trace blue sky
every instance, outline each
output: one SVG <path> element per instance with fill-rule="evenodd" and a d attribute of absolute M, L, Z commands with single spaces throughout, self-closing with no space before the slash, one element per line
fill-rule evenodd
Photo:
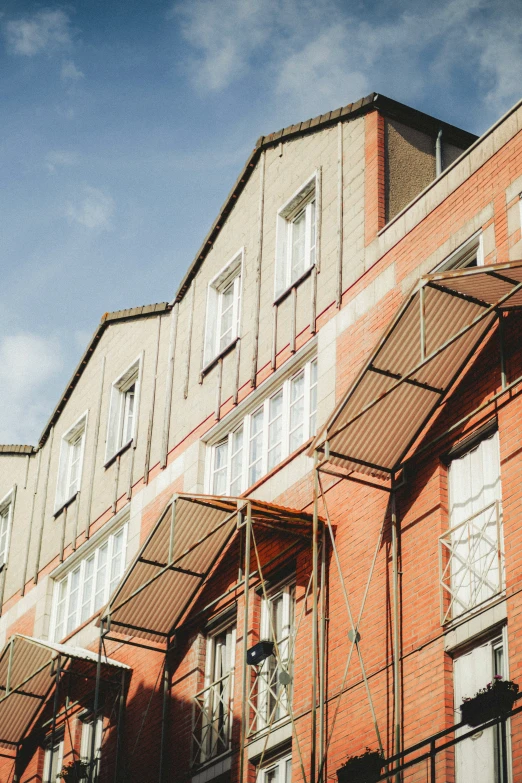
<path fill-rule="evenodd" d="M 445 0 L 423 4 L 399 0 L 177 0 L 88 0 L 59 4 L 21 0 L 0 0 L 0 100 L 2 106 L 0 220 L 0 442 L 35 442 L 90 336 L 105 311 L 170 299 L 258 136 L 347 103 L 375 90 L 479 134 L 519 99 L 522 70 L 522 33 L 520 0 Z"/>

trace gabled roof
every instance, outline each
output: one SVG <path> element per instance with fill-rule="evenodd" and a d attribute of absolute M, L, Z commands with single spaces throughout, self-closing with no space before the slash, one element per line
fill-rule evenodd
<path fill-rule="evenodd" d="M 278 131 L 259 138 L 254 149 L 248 159 L 188 270 L 183 278 L 173 299 L 173 303 L 181 301 L 208 252 L 212 247 L 226 220 L 254 170 L 262 151 L 281 143 L 322 130 L 341 121 L 349 121 L 369 112 L 377 110 L 385 116 L 396 119 L 406 124 L 436 136 L 441 129 L 446 141 L 464 149 L 477 140 L 477 136 L 380 94 L 372 93 L 355 102 L 318 116 L 287 127 Z"/>

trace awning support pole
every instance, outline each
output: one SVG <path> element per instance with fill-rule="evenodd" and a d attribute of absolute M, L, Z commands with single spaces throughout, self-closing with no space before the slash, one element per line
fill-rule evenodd
<path fill-rule="evenodd" d="M 325 694 L 326 679 L 325 675 L 326 655 L 326 625 L 327 621 L 326 614 L 326 534 L 324 525 L 322 531 L 321 554 L 321 579 L 320 584 L 321 606 L 321 618 L 319 648 L 319 674 L 320 678 L 319 687 L 319 758 L 322 759 L 324 754 L 325 724 Z M 325 769 L 321 766 L 318 778 L 318 783 L 321 783 L 322 775 Z"/>
<path fill-rule="evenodd" d="M 115 783 L 120 783 L 124 778 L 123 761 L 124 757 L 123 750 L 124 725 L 125 709 L 126 685 L 126 673 L 123 669 L 121 676 L 120 689 L 118 705 L 117 730 L 116 749 L 115 779 Z"/>
<path fill-rule="evenodd" d="M 311 742 L 310 765 L 310 783 L 315 783 L 316 777 L 316 745 L 317 723 L 317 664 L 318 642 L 318 540 L 318 498 L 319 494 L 318 473 L 318 454 L 317 449 L 314 453 L 314 481 L 313 514 L 312 556 L 312 679 L 311 720 Z"/>
<path fill-rule="evenodd" d="M 398 557 L 398 520 L 396 506 L 396 491 L 394 488 L 391 495 L 392 558 L 392 599 L 393 621 L 393 676 L 394 698 L 394 755 L 400 754 L 401 748 L 401 702 L 400 679 L 400 645 L 399 622 L 399 580 Z M 400 773 L 396 773 L 395 778 L 396 783 L 400 783 Z"/>
<path fill-rule="evenodd" d="M 504 319 L 501 311 L 498 315 L 499 321 L 499 341 L 500 359 L 501 381 L 501 387 L 504 392 L 507 386 L 507 376 L 506 367 L 505 346 Z"/>
<path fill-rule="evenodd" d="M 168 650 L 165 654 L 163 676 L 162 707 L 161 729 L 160 752 L 159 775 L 159 783 L 163 783 L 167 780 L 165 759 L 166 753 L 166 738 L 168 719 L 168 713 L 170 690 L 170 673 Z"/>
<path fill-rule="evenodd" d="M 422 286 L 419 291 L 419 298 L 420 320 L 420 356 L 421 362 L 425 360 L 426 356 L 426 343 L 425 320 L 425 286 Z"/>
<path fill-rule="evenodd" d="M 56 725 L 56 718 L 58 709 L 59 687 L 61 672 L 61 658 L 58 654 L 56 665 L 55 686 L 55 690 L 53 702 L 53 716 L 51 732 L 51 738 L 48 769 L 47 774 L 47 779 L 51 782 L 52 776 L 53 760 Z"/>
<path fill-rule="evenodd" d="M 93 711 L 93 730 L 91 736 L 91 741 L 89 765 L 88 778 L 88 783 L 94 783 L 95 778 L 96 754 L 96 724 L 98 716 L 100 691 L 101 669 L 101 662 L 104 632 L 104 619 L 100 620 L 100 631 L 96 669 L 96 676 L 94 700 Z"/>
<path fill-rule="evenodd" d="M 240 747 L 239 770 L 239 783 L 244 783 L 244 763 L 246 732 L 248 703 L 247 688 L 247 664 L 246 660 L 248 645 L 249 617 L 250 558 L 251 548 L 251 530 L 252 524 L 251 507 L 251 503 L 247 501 L 247 515 L 245 532 L 244 551 L 245 556 L 244 565 L 244 602 L 242 668 L 242 697 L 241 720 Z"/>

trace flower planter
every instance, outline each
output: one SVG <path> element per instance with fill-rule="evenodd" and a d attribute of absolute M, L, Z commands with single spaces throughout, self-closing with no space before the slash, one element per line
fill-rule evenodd
<path fill-rule="evenodd" d="M 474 697 L 463 702 L 460 708 L 462 722 L 471 727 L 475 727 L 493 719 L 509 713 L 512 709 L 518 693 L 518 685 L 510 681 L 505 681 L 497 679 Z"/>
<path fill-rule="evenodd" d="M 372 751 L 349 759 L 342 767 L 337 770 L 338 783 L 375 783 L 381 775 L 384 764 L 384 760 L 379 751 Z"/>

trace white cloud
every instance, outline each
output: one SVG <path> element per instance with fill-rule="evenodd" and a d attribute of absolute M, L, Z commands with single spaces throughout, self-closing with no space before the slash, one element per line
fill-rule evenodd
<path fill-rule="evenodd" d="M 62 63 L 60 76 L 63 81 L 76 81 L 80 80 L 84 78 L 84 74 L 81 70 L 80 71 L 72 60 L 67 60 Z"/>
<path fill-rule="evenodd" d="M 74 166 L 78 164 L 78 156 L 76 152 L 60 150 L 52 150 L 47 153 L 45 157 L 45 166 L 50 173 L 54 173 L 57 168 Z"/>
<path fill-rule="evenodd" d="M 0 386 L 2 390 L 2 405 L 0 409 L 0 443 L 16 443 L 35 442 L 53 407 L 53 401 L 46 393 L 46 384 L 54 379 L 63 366 L 63 355 L 61 345 L 57 339 L 45 337 L 28 332 L 23 332 L 3 337 L 0 341 Z"/>
<path fill-rule="evenodd" d="M 18 55 L 33 56 L 42 52 L 48 53 L 55 50 L 68 48 L 71 43 L 70 21 L 68 15 L 60 9 L 43 9 L 29 16 L 7 21 L 4 28 L 5 35 L 11 51 Z"/>
<path fill-rule="evenodd" d="M 110 228 L 111 222 L 111 218 L 114 212 L 114 201 L 112 197 L 101 190 L 93 187 L 86 186 L 84 189 L 84 196 L 75 203 L 69 203 L 66 208 L 66 215 L 71 222 L 75 222 L 87 228 L 102 230 Z"/>

